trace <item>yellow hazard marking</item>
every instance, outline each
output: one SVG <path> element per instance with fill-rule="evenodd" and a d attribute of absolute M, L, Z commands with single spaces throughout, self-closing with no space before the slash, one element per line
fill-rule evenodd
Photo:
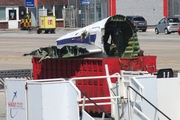
<path fill-rule="evenodd" d="M 23 60 L 32 59 L 27 57 L 22 58 L 24 57 L 20 58 L 16 58 L 12 57 L 10 58 L 0 58 L 0 62 L 1 61 L 14 60 Z"/>

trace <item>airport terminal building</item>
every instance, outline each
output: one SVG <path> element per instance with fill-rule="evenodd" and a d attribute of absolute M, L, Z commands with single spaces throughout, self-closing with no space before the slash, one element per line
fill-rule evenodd
<path fill-rule="evenodd" d="M 179 17 L 180 13 L 180 0 L 116 0 L 116 4 L 117 4 L 116 10 L 117 14 L 130 15 L 138 15 L 142 16 L 147 20 L 147 24 L 150 25 L 154 25 L 158 23 L 161 18 L 166 17 L 173 17 L 175 16 Z"/>
<path fill-rule="evenodd" d="M 27 12 L 32 10 L 36 8 L 29 6 L 31 5 L 27 6 L 31 8 L 27 8 L 25 4 L 25 0 L 1 0 L 0 5 L 0 29 L 15 29 L 20 28 L 20 22 L 23 17 Z M 63 5 L 68 5 L 67 0 L 39 0 L 38 3 L 38 9 L 49 9 L 53 10 L 53 14 L 56 16 L 57 26 L 63 26 L 63 21 L 62 12 L 58 12 L 61 11 L 62 11 Z M 36 1 L 30 0 L 26 0 L 30 2 L 34 2 Z"/>
<path fill-rule="evenodd" d="M 180 0 L 124 0 L 73 0 L 2 0 L 0 3 L 0 29 L 15 29 L 20 28 L 20 22 L 26 12 L 38 13 L 33 11 L 37 11 L 40 9 L 44 9 L 51 10 L 56 18 L 56 26 L 59 27 L 82 27 L 88 25 L 105 18 L 112 15 L 116 14 L 129 15 L 139 15 L 144 16 L 148 23 L 148 25 L 155 25 L 162 17 L 166 16 L 176 16 L 180 15 Z M 26 3 L 33 2 L 35 7 L 30 6 Z"/>
<path fill-rule="evenodd" d="M 44 9 L 51 10 L 56 18 L 56 26 L 59 27 L 63 27 L 66 25 L 66 27 L 82 27 L 105 18 L 110 15 L 114 14 L 111 9 L 116 9 L 111 5 L 115 6 L 112 3 L 113 0 L 63 0 L 2 0 L 0 3 L 0 29 L 15 29 L 20 28 L 20 22 L 24 15 L 28 12 L 35 14 L 38 12 L 33 12 L 40 9 Z M 64 17 L 66 17 L 66 23 L 70 23 L 68 25 L 64 24 Z M 115 5 L 115 0 L 114 3 Z M 33 15 L 36 16 L 38 15 Z"/>

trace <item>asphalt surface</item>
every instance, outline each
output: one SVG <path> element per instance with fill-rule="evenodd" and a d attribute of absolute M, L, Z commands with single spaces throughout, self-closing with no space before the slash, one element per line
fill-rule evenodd
<path fill-rule="evenodd" d="M 76 28 L 69 29 L 69 28 L 63 29 L 65 28 L 57 28 L 55 34 L 38 34 L 37 35 L 35 31 L 29 31 L 31 32 L 26 31 L 16 30 L 0 30 L 0 70 L 4 70 L 25 69 L 32 69 L 31 56 L 28 56 L 24 57 L 23 55 L 24 53 L 28 53 L 40 47 L 45 47 L 53 45 L 56 45 L 56 39 L 57 39 L 61 36 L 68 33 L 69 32 L 76 30 Z M 143 49 L 145 55 L 153 55 L 157 56 L 157 69 L 164 68 L 172 68 L 176 70 L 180 70 L 180 46 L 179 48 L 180 42 L 180 36 L 176 34 L 178 33 L 173 33 L 170 35 L 166 35 L 162 34 L 156 35 L 154 33 L 154 29 L 152 28 L 147 30 L 147 32 L 139 32 L 138 35 L 139 40 L 141 49 Z M 5 120 L 5 98 L 4 91 L 2 88 L 0 91 L 0 120 Z M 2 87 L 1 85 L 0 88 Z"/>
<path fill-rule="evenodd" d="M 37 34 L 36 31 L 8 30 L 0 30 L 0 70 L 7 70 L 26 69 L 32 69 L 31 62 L 31 56 L 27 56 L 25 58 L 22 54 L 31 52 L 31 51 L 39 48 L 40 47 L 45 47 L 49 46 L 56 45 L 56 38 L 57 40 L 60 36 L 77 29 L 71 28 L 72 29 L 57 28 L 55 34 Z M 3 87 L 0 81 L 0 120 L 6 120 L 6 114 L 5 99 L 5 95 Z"/>
<path fill-rule="evenodd" d="M 0 90 L 0 120 L 5 120 L 6 115 L 5 108 L 5 96 L 3 90 Z"/>

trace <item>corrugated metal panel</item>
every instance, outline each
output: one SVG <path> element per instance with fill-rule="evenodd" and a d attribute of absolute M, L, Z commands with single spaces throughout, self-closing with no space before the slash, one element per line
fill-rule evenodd
<path fill-rule="evenodd" d="M 147 20 L 147 24 L 150 25 L 154 25 L 158 23 L 160 19 L 164 17 L 163 4 L 163 0 L 116 0 L 116 12 L 117 14 L 121 14 L 126 16 L 129 15 L 138 15 L 142 16 Z"/>
<path fill-rule="evenodd" d="M 105 75 L 105 64 L 109 65 L 108 66 L 110 75 L 111 75 L 117 72 L 120 73 L 120 70 L 135 70 L 133 71 L 142 70 L 146 70 L 151 73 L 156 72 L 156 56 L 142 56 L 144 57 L 124 58 L 72 58 L 64 59 L 58 58 L 52 59 L 54 58 L 46 59 L 40 63 L 38 61 L 41 59 L 38 57 L 34 57 L 32 58 L 33 68 L 33 77 L 35 80 L 38 79 L 59 78 L 70 78 L 74 77 L 95 76 L 101 76 Z M 76 86 L 82 91 L 90 97 L 104 96 L 109 96 L 108 86 L 106 80 L 107 79 L 96 79 L 92 80 L 84 80 L 78 81 L 76 82 Z M 101 111 L 94 107 L 85 107 L 85 110 L 89 112 L 99 112 Z M 111 107 L 107 105 L 106 106 L 102 106 L 102 107 L 106 112 L 111 113 Z M 111 79 L 112 82 L 115 83 L 117 79 Z M 103 100 L 100 102 L 111 102 L 108 100 Z"/>

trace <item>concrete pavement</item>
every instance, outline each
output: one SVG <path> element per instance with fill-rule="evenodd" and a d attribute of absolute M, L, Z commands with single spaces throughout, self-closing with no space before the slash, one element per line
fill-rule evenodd
<path fill-rule="evenodd" d="M 0 92 L 0 120 L 5 120 L 6 118 L 6 112 L 5 109 L 6 111 L 5 104 L 5 97 L 4 90 L 1 89 Z"/>
<path fill-rule="evenodd" d="M 37 34 L 36 31 L 29 31 L 29 32 L 24 30 L 14 29 L 0 30 L 0 34 L 1 38 L 0 47 L 2 50 L 1 52 L 0 50 L 0 70 L 17 69 L 32 69 L 31 62 L 31 56 L 24 57 L 22 56 L 25 52 L 29 52 L 33 49 L 38 48 L 42 46 L 55 45 L 56 43 L 56 39 L 63 35 L 67 33 L 79 29 L 77 28 L 57 28 L 56 30 L 56 34 Z M 0 89 L 0 120 L 5 120 L 6 113 L 5 102 L 5 97 L 4 90 L 2 89 Z M 150 29 L 146 30 L 149 31 L 153 31 Z"/>
<path fill-rule="evenodd" d="M 78 28 L 57 28 L 56 30 L 56 34 L 36 34 L 36 31 L 32 31 L 28 32 L 29 31 L 13 30 L 1 30 L 0 33 L 0 49 L 1 47 L 0 56 L 0 68 L 1 70 L 10 69 L 18 69 L 27 68 L 32 69 L 31 62 L 31 57 L 22 57 L 23 53 L 28 52 L 30 52 L 32 49 L 37 48 L 42 46 L 55 45 L 56 43 L 56 39 L 61 36 L 67 33 L 77 29 Z M 141 32 L 139 38 L 142 42 L 141 47 L 144 47 L 145 51 L 145 53 L 150 52 L 147 54 L 158 54 L 159 51 L 160 54 L 165 53 L 160 50 L 160 48 L 165 50 L 168 49 L 173 48 L 177 51 L 178 50 L 175 45 L 179 44 L 177 42 L 173 47 L 167 48 L 167 46 L 166 45 L 166 49 L 160 46 L 157 47 L 157 44 L 162 43 L 160 44 L 165 44 L 168 40 L 164 42 L 161 41 L 157 42 L 157 35 L 154 35 L 154 28 L 148 28 L 146 33 Z M 5 95 L 3 90 L 0 90 L 0 120 L 5 120 L 5 112 L 6 114 L 5 107 Z M 154 40 L 150 39 L 149 36 L 145 39 L 144 36 L 148 36 L 146 35 L 150 33 L 152 33 L 151 38 L 156 39 Z M 167 36 L 163 35 L 162 36 L 167 38 L 173 36 L 178 37 L 179 40 L 179 36 L 171 34 L 172 35 Z M 169 61 L 165 58 L 160 61 L 163 61 L 163 66 L 165 61 Z M 163 57 L 168 54 L 162 54 L 164 55 Z M 159 38 L 162 35 L 158 35 Z M 158 48 L 158 51 L 155 49 L 156 48 Z M 169 55 L 173 55 L 174 54 L 169 54 Z M 169 42 L 168 45 L 170 45 Z M 178 66 L 177 63 L 176 66 Z M 175 54 L 176 52 L 173 53 Z"/>

